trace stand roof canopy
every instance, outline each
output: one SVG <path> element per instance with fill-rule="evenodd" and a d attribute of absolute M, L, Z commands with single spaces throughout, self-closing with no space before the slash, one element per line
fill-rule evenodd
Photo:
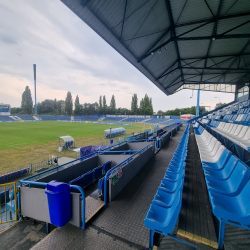
<path fill-rule="evenodd" d="M 233 93 L 239 88 L 250 82 L 250 0 L 244 0 L 128 0 L 60 0 L 66 5 L 108 43 L 165 93 L 170 95 L 182 89 L 197 89 Z"/>

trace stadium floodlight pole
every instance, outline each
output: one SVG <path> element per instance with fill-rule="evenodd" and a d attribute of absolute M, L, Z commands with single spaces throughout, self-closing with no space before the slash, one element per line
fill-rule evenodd
<path fill-rule="evenodd" d="M 200 94 L 200 90 L 198 90 L 197 95 L 197 104 L 196 117 L 200 116 L 199 115 L 199 104 Z"/>
<path fill-rule="evenodd" d="M 35 98 L 35 115 L 37 115 L 37 111 L 36 98 L 36 64 L 33 64 L 34 79 L 34 84 Z"/>
<path fill-rule="evenodd" d="M 110 127 L 110 145 L 111 143 L 111 125 Z"/>

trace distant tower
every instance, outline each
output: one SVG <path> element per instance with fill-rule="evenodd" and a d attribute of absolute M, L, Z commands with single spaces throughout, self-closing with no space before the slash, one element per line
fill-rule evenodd
<path fill-rule="evenodd" d="M 33 64 L 34 79 L 34 83 L 35 97 L 35 115 L 37 115 L 37 111 L 36 98 L 36 64 Z"/>

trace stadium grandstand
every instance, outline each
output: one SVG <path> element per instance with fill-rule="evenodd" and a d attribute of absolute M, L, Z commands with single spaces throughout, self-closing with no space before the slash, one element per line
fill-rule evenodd
<path fill-rule="evenodd" d="M 175 249 L 186 250 L 196 248 L 200 250 L 205 249 L 244 250 L 250 247 L 250 165 L 250 93 L 249 89 L 250 75 L 250 0 L 220 0 L 216 1 L 184 0 L 142 0 L 138 1 L 126 0 L 60 0 L 73 12 L 162 91 L 168 96 L 184 89 L 197 90 L 197 111 L 199 111 L 199 90 L 234 93 L 235 101 L 201 115 L 197 112 L 196 117 L 182 123 L 180 117 L 171 118 L 145 118 L 142 122 L 159 122 L 165 126 L 158 128 L 151 134 L 147 131 L 117 143 L 102 151 L 87 155 L 74 161 L 27 178 L 20 181 L 18 193 L 13 192 L 12 200 L 8 201 L 9 209 L 2 221 L 9 222 L 19 211 L 23 218 L 31 218 L 42 227 L 45 223 L 48 235 L 32 246 L 32 250 L 47 249 Z M 11 235 L 22 229 L 22 237 L 29 238 L 24 220 L 1 233 L 0 241 L 2 249 L 9 249 Z"/>

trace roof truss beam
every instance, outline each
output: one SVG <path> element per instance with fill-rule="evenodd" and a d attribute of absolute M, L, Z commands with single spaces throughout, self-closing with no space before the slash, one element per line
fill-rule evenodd
<path fill-rule="evenodd" d="M 244 70 L 247 72 L 248 71 L 250 71 L 250 69 L 238 68 L 221 68 L 215 67 L 217 68 L 205 67 L 182 67 L 182 69 L 195 69 L 200 70 L 204 69 L 207 70 L 224 70 L 228 71 L 235 70 L 237 71 Z"/>
<path fill-rule="evenodd" d="M 170 0 L 165 0 L 166 8 L 168 12 L 168 16 L 170 20 L 170 24 L 172 33 L 171 37 L 174 38 L 176 37 L 176 34 L 174 24 L 172 12 L 171 7 Z M 177 54 L 178 64 L 179 69 L 180 67 L 181 73 L 181 78 L 183 82 L 184 80 L 183 72 L 181 68 L 181 63 L 179 49 L 177 42 L 176 40 L 175 43 L 175 49 Z"/>
<path fill-rule="evenodd" d="M 172 37 L 165 42 L 150 51 L 149 51 L 138 60 L 138 63 L 145 59 L 149 56 L 152 55 L 159 50 L 171 42 L 183 41 L 202 40 L 217 40 L 224 39 L 243 38 L 250 38 L 250 33 L 248 34 L 239 34 L 223 35 L 207 36 L 189 37 Z"/>
<path fill-rule="evenodd" d="M 185 58 L 181 58 L 181 60 L 191 60 L 200 59 L 213 58 L 228 57 L 238 57 L 248 55 L 250 55 L 250 53 L 243 53 L 241 54 L 233 54 L 223 55 L 219 55 L 213 56 L 211 55 L 207 57 L 199 57 Z"/>

